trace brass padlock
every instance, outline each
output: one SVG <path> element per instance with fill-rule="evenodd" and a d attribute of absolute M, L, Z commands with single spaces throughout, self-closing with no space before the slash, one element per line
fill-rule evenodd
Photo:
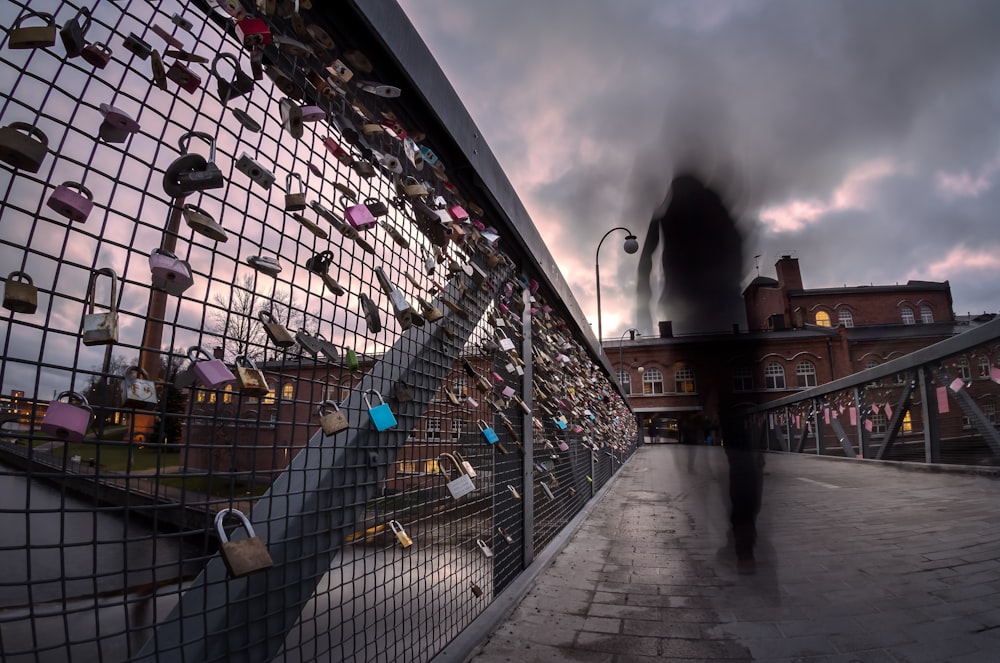
<path fill-rule="evenodd" d="M 9 31 L 8 47 L 12 49 L 27 49 L 51 47 L 55 44 L 57 29 L 54 18 L 51 14 L 29 11 L 20 17 Z M 21 27 L 21 23 L 28 18 L 37 18 L 45 24 L 40 26 Z"/>
<path fill-rule="evenodd" d="M 267 310 L 262 310 L 258 312 L 258 317 L 263 324 L 265 332 L 269 339 L 278 347 L 285 348 L 295 345 L 295 341 L 293 337 L 287 329 L 277 321 L 272 312 Z"/>
<path fill-rule="evenodd" d="M 412 539 L 407 534 L 400 523 L 395 520 L 390 520 L 389 525 L 391 530 L 395 535 L 397 539 L 404 549 L 410 547 L 413 543 Z"/>
<path fill-rule="evenodd" d="M 241 392 L 248 396 L 257 397 L 267 396 L 270 392 L 264 373 L 259 369 L 253 361 L 244 355 L 239 355 L 234 358 L 234 363 L 236 370 L 236 376 Z"/>
<path fill-rule="evenodd" d="M 349 424 L 345 415 L 339 408 L 336 402 L 329 400 L 324 400 L 318 407 L 318 412 L 320 419 L 320 424 L 325 436 L 333 435 L 348 428 Z M 333 408 L 332 412 L 325 411 L 327 407 Z"/>
<path fill-rule="evenodd" d="M 228 240 L 228 235 L 221 225 L 215 221 L 213 217 L 205 210 L 195 205 L 189 203 L 182 206 L 182 212 L 188 226 L 193 230 L 216 241 L 225 242 Z"/>
<path fill-rule="evenodd" d="M 3 307 L 17 313 L 33 314 L 37 309 L 37 288 L 28 274 L 20 271 L 15 271 L 8 274 L 5 284 Z"/>
<path fill-rule="evenodd" d="M 286 177 L 285 211 L 297 211 L 305 209 L 306 205 L 306 194 L 304 182 L 299 174 L 291 171 Z M 292 192 L 292 180 L 294 179 L 298 181 L 297 191 Z"/>
<path fill-rule="evenodd" d="M 256 535 L 252 525 L 247 517 L 237 509 L 230 508 L 219 511 L 216 515 L 215 522 L 216 531 L 220 541 L 220 554 L 231 577 L 238 578 L 273 567 L 273 562 L 263 541 Z M 235 542 L 230 541 L 224 530 L 224 519 L 231 514 L 239 518 L 249 538 Z"/>
<path fill-rule="evenodd" d="M 149 379 L 148 373 L 142 368 L 135 366 L 130 366 L 125 371 L 122 382 L 123 407 L 154 408 L 158 403 L 155 383 Z"/>
<path fill-rule="evenodd" d="M 0 159 L 14 167 L 32 173 L 37 173 L 47 153 L 48 140 L 46 135 L 38 128 L 24 122 L 14 122 L 0 129 Z"/>
<path fill-rule="evenodd" d="M 83 316 L 82 331 L 82 343 L 87 346 L 116 344 L 118 339 L 118 313 L 116 297 L 117 283 L 117 276 L 113 269 L 106 267 L 97 270 L 92 273 L 88 286 L 87 313 Z M 107 275 L 111 281 L 107 312 L 95 313 L 96 287 L 97 278 L 102 275 Z"/>

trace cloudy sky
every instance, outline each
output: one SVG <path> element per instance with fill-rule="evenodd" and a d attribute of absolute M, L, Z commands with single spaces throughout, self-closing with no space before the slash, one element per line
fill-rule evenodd
<path fill-rule="evenodd" d="M 594 254 L 599 236 L 616 225 L 626 225 L 642 238 L 674 172 L 691 169 L 709 179 L 737 213 L 745 230 L 746 276 L 752 278 L 757 254 L 762 275 L 773 276 L 776 256 L 791 252 L 799 258 L 806 288 L 901 283 L 909 279 L 950 280 L 957 314 L 1000 310 L 1000 232 L 997 217 L 1000 197 L 1000 4 L 993 0 L 893 0 L 804 2 L 800 0 L 506 0 L 399 0 L 481 129 L 550 248 L 596 332 Z M 625 233 L 616 233 L 601 249 L 604 336 L 615 339 L 637 319 L 634 305 L 636 258 L 619 250 Z"/>

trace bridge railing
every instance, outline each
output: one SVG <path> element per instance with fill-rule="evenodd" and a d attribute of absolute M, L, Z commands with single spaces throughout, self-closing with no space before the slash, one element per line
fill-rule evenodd
<path fill-rule="evenodd" d="M 5 400 L 0 442 L 0 566 L 0 660 L 198 661 L 430 660 L 486 614 L 631 454 L 638 440 L 634 417 L 553 259 L 468 115 L 398 6 L 383 0 L 332 3 L 175 0 L 90 3 L 13 0 L 0 10 L 7 33 L 0 46 L 0 253 L 5 271 L 0 384 Z M 247 517 L 258 542 L 249 533 L 230 508 Z"/>

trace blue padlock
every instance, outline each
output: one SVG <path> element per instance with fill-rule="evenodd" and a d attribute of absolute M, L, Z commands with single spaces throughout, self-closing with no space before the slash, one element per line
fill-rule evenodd
<path fill-rule="evenodd" d="M 499 439 L 498 435 L 493 428 L 487 426 L 483 420 L 478 420 L 477 423 L 482 433 L 484 440 L 491 445 L 497 443 Z"/>
<path fill-rule="evenodd" d="M 563 417 L 553 417 L 552 420 L 561 430 L 567 429 L 567 423 Z"/>
<path fill-rule="evenodd" d="M 383 431 L 396 426 L 397 421 L 389 406 L 378 391 L 371 389 L 366 391 L 363 397 L 367 407 L 372 422 L 378 431 Z M 381 404 L 372 407 L 368 394 L 375 394 L 378 398 Z"/>

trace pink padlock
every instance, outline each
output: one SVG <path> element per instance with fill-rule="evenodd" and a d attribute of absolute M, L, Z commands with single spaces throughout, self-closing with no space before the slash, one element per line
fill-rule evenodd
<path fill-rule="evenodd" d="M 216 389 L 236 381 L 236 377 L 220 359 L 215 359 L 203 347 L 193 346 L 188 350 L 188 357 L 192 362 L 192 368 L 199 381 L 207 388 Z M 206 360 L 198 361 L 197 356 L 203 356 Z"/>
<path fill-rule="evenodd" d="M 558 444 L 558 449 L 563 452 L 569 451 L 569 446 L 567 442 L 563 440 L 560 440 Z"/>
<path fill-rule="evenodd" d="M 59 214 L 66 217 L 75 222 L 85 222 L 93 208 L 93 196 L 90 190 L 80 183 L 67 181 L 56 187 L 47 201 L 47 206 Z"/>
<path fill-rule="evenodd" d="M 186 66 L 175 60 L 165 74 L 167 77 L 175 82 L 185 91 L 192 94 L 198 91 L 202 82 L 201 78 Z"/>
<path fill-rule="evenodd" d="M 61 440 L 72 442 L 79 442 L 83 441 L 89 427 L 93 414 L 88 402 L 84 396 L 76 392 L 64 391 L 58 395 L 56 399 L 50 402 L 40 427 L 43 432 L 50 434 Z M 75 398 L 81 405 L 75 405 L 69 402 L 62 402 L 63 398 L 71 399 Z"/>
<path fill-rule="evenodd" d="M 88 44 L 82 49 L 81 56 L 86 62 L 99 69 L 104 69 L 110 61 L 112 52 L 110 48 L 105 44 L 97 41 L 96 43 Z"/>
<path fill-rule="evenodd" d="M 326 119 L 326 112 L 321 107 L 313 105 L 306 105 L 301 107 L 302 121 L 305 122 L 316 122 Z"/>
<path fill-rule="evenodd" d="M 330 137 L 326 137 L 323 142 L 328 151 L 343 164 L 349 166 L 353 163 L 353 159 L 348 151 L 334 140 Z"/>
<path fill-rule="evenodd" d="M 100 103 L 99 110 L 104 118 L 104 122 L 117 129 L 133 134 L 140 130 L 140 125 L 126 112 L 112 105 Z"/>
<path fill-rule="evenodd" d="M 308 162 L 308 167 L 311 172 L 318 177 L 323 177 L 323 172 L 316 165 L 311 162 Z"/>
<path fill-rule="evenodd" d="M 152 286 L 165 291 L 169 294 L 179 296 L 193 284 L 193 277 L 191 268 L 187 261 L 178 258 L 175 254 L 155 247 L 148 258 L 152 276 Z"/>
<path fill-rule="evenodd" d="M 516 392 L 513 387 L 508 385 L 503 388 L 501 394 L 506 398 L 512 398 Z"/>
<path fill-rule="evenodd" d="M 237 21 L 235 29 L 236 36 L 247 49 L 251 50 L 255 50 L 272 42 L 272 36 L 267 24 L 263 19 L 257 18 L 245 18 Z"/>
<path fill-rule="evenodd" d="M 448 208 L 448 214 L 455 222 L 465 223 L 469 221 L 469 216 L 466 210 L 459 205 L 454 205 Z"/>
<path fill-rule="evenodd" d="M 344 214 L 346 220 L 357 230 L 365 230 L 375 226 L 378 223 L 366 205 L 362 204 L 351 206 L 346 208 Z"/>
<path fill-rule="evenodd" d="M 503 384 L 505 381 L 503 377 L 497 372 L 493 371 L 491 374 L 494 382 L 498 384 Z"/>

